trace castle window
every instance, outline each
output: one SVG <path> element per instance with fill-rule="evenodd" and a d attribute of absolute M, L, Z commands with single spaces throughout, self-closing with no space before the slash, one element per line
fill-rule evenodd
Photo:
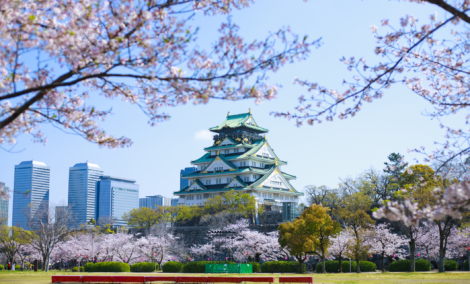
<path fill-rule="evenodd" d="M 221 184 L 221 179 L 219 178 L 220 179 L 216 179 L 216 184 Z"/>
<path fill-rule="evenodd" d="M 206 181 L 206 185 L 211 185 L 211 180 L 209 179 L 207 180 Z"/>
<path fill-rule="evenodd" d="M 282 186 L 282 183 L 278 181 L 275 181 L 271 180 L 270 183 L 271 185 L 278 186 Z"/>

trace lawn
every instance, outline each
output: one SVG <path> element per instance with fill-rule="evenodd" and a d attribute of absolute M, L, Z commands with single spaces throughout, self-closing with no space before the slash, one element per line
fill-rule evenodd
<path fill-rule="evenodd" d="M 452 272 L 442 273 L 430 272 L 422 273 L 418 272 L 414 273 L 378 273 L 364 273 L 358 274 L 354 273 L 336 274 L 304 274 L 314 278 L 314 283 L 349 283 L 353 284 L 390 283 L 411 283 L 415 284 L 426 283 L 470 283 L 470 272 Z M 91 275 L 88 273 L 78 273 L 58 271 L 44 272 L 14 271 L 0 271 L 0 283 L 13 283 L 42 284 L 51 283 L 51 275 Z M 258 273 L 254 276 L 273 276 L 277 278 L 280 276 L 299 276 L 299 274 L 260 274 Z M 185 274 L 183 275 L 201 276 L 207 276 L 207 274 Z M 136 275 L 136 273 L 119 273 L 119 275 Z M 155 275 L 155 273 L 140 273 L 137 275 Z M 95 275 L 104 275 L 112 273 L 97 273 Z M 181 275 L 183 274 L 175 274 L 165 273 L 165 275 Z M 229 276 L 229 275 L 220 274 L 219 276 Z M 238 276 L 231 273 L 230 276 Z"/>

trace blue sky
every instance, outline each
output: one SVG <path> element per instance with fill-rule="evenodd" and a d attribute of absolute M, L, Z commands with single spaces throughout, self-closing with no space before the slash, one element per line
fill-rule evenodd
<path fill-rule="evenodd" d="M 354 176 L 371 167 L 382 169 L 387 156 L 392 152 L 406 153 L 406 160 L 413 163 L 413 158 L 422 159 L 421 155 L 407 154 L 408 149 L 423 146 L 434 148 L 433 141 L 443 141 L 443 133 L 437 122 L 422 114 L 431 106 L 403 86 L 396 86 L 386 91 L 384 98 L 364 106 L 362 111 L 354 118 L 315 126 L 296 127 L 294 122 L 270 116 L 271 111 L 292 111 L 297 104 L 297 98 L 306 92 L 300 87 L 291 84 L 295 77 L 315 81 L 332 88 L 340 89 L 343 78 L 350 78 L 353 74 L 347 71 L 339 60 L 343 56 L 365 57 L 370 63 L 378 60 L 374 54 L 375 42 L 369 26 L 375 25 L 379 27 L 379 33 L 385 33 L 387 29 L 380 26 L 381 19 L 388 19 L 396 25 L 401 17 L 411 14 L 421 19 L 422 25 L 437 9 L 429 5 L 421 5 L 395 1 L 345 1 L 336 1 L 262 0 L 247 9 L 233 13 L 233 20 L 241 27 L 240 32 L 247 39 L 263 39 L 268 33 L 289 25 L 296 34 L 308 34 L 310 39 L 322 37 L 323 47 L 313 51 L 308 60 L 287 66 L 278 72 L 270 75 L 270 82 L 282 85 L 277 99 L 257 105 L 252 101 L 228 102 L 212 100 L 206 105 L 188 105 L 162 110 L 172 116 L 170 120 L 155 127 L 148 126 L 146 116 L 136 107 L 117 100 L 100 100 L 102 109 L 112 107 L 115 114 L 104 123 L 106 130 L 118 136 L 124 135 L 133 139 L 134 145 L 130 148 L 110 150 L 100 148 L 75 135 L 69 135 L 51 126 L 44 126 L 43 131 L 49 139 L 48 145 L 34 144 L 28 135 L 21 135 L 14 150 L 24 150 L 16 154 L 0 151 L 0 180 L 13 187 L 14 166 L 25 160 L 33 159 L 44 162 L 51 167 L 51 203 L 58 203 L 67 200 L 68 180 L 68 168 L 76 163 L 88 161 L 98 164 L 106 174 L 135 179 L 140 186 L 140 196 L 160 194 L 169 197 L 179 189 L 179 170 L 190 165 L 189 162 L 203 155 L 203 148 L 213 143 L 203 131 L 222 122 L 229 110 L 231 114 L 247 112 L 250 107 L 258 124 L 270 130 L 267 137 L 278 156 L 289 163 L 283 170 L 298 177 L 292 184 L 300 191 L 307 185 L 324 185 L 335 187 L 340 177 Z M 191 25 L 200 27 L 199 44 L 204 46 L 216 40 L 218 26 L 225 17 L 206 17 L 197 14 Z M 446 119 L 447 123 L 458 124 L 457 116 Z"/>

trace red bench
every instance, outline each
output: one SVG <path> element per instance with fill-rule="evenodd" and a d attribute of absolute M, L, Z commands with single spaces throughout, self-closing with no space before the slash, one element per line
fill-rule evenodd
<path fill-rule="evenodd" d="M 240 282 L 261 282 L 270 283 L 274 283 L 274 277 L 238 277 L 240 278 Z"/>
<path fill-rule="evenodd" d="M 313 277 L 279 277 L 279 283 L 309 283 L 313 284 Z"/>

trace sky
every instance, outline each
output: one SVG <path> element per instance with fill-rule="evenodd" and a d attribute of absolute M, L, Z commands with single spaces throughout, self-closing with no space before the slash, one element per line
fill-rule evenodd
<path fill-rule="evenodd" d="M 386 91 L 383 98 L 365 105 L 356 117 L 341 121 L 337 120 L 313 126 L 296 127 L 295 122 L 271 116 L 271 111 L 293 111 L 300 95 L 307 93 L 305 89 L 292 84 L 294 78 L 308 79 L 329 87 L 341 89 L 343 79 L 349 79 L 352 75 L 339 60 L 343 56 L 365 57 L 370 63 L 379 60 L 374 53 L 375 41 L 370 26 L 377 25 L 381 34 L 388 30 L 380 25 L 381 19 L 390 19 L 391 24 L 398 24 L 400 17 L 410 14 L 422 19 L 422 24 L 438 9 L 431 6 L 404 2 L 380 0 L 303 1 L 299 0 L 259 0 L 252 7 L 232 13 L 232 21 L 240 25 L 240 32 L 247 40 L 262 39 L 283 26 L 289 26 L 297 34 L 308 35 L 310 39 L 322 38 L 322 47 L 313 50 L 308 59 L 302 62 L 289 65 L 270 75 L 269 83 L 282 85 L 276 99 L 256 105 L 253 100 L 230 102 L 213 100 L 204 105 L 187 105 L 161 110 L 171 115 L 171 119 L 154 127 L 148 125 L 148 119 L 137 106 L 129 105 L 117 100 L 100 100 L 100 107 L 107 109 L 112 107 L 114 115 L 103 124 L 107 132 L 120 136 L 130 137 L 134 143 L 131 147 L 112 150 L 98 147 L 78 136 L 67 134 L 52 126 L 45 125 L 42 130 L 49 139 L 46 145 L 33 143 L 31 137 L 25 134 L 19 137 L 13 153 L 0 150 L 0 180 L 13 190 L 14 176 L 14 166 L 25 160 L 38 160 L 51 167 L 50 200 L 52 204 L 67 203 L 69 166 L 87 161 L 97 164 L 104 170 L 104 174 L 126 178 L 135 179 L 140 186 L 140 197 L 159 194 L 170 198 L 179 188 L 179 171 L 204 154 L 203 148 L 212 145 L 211 134 L 206 130 L 221 123 L 228 114 L 246 113 L 250 108 L 257 124 L 270 130 L 266 137 L 279 158 L 289 163 L 282 170 L 298 177 L 292 184 L 300 192 L 308 185 L 336 187 L 340 178 L 353 177 L 372 167 L 381 171 L 390 153 L 399 151 L 409 163 L 425 158 L 421 154 L 408 153 L 408 149 L 424 146 L 428 149 L 434 148 L 433 141 L 443 141 L 444 132 L 439 128 L 438 122 L 423 114 L 432 107 L 404 86 L 397 85 Z M 199 45 L 204 47 L 217 40 L 217 28 L 226 17 L 207 17 L 197 13 L 191 25 L 200 27 Z M 458 117 L 450 117 L 445 120 L 453 124 L 461 123 Z M 9 221 L 11 225 L 11 199 Z"/>

